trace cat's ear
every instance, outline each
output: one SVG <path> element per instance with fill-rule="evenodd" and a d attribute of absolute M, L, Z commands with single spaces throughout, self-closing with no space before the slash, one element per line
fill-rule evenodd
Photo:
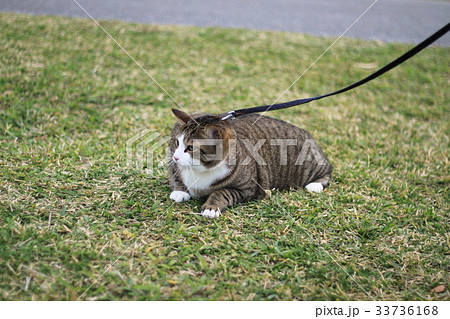
<path fill-rule="evenodd" d="M 180 110 L 174 109 L 172 109 L 173 114 L 179 119 L 183 122 L 186 123 L 191 119 L 191 116 L 187 113 Z"/>

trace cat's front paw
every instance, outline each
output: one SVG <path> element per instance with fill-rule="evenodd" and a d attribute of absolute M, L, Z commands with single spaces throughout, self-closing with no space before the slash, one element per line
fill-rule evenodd
<path fill-rule="evenodd" d="M 171 199 L 177 202 L 188 201 L 191 197 L 189 193 L 182 191 L 178 191 L 176 190 L 171 193 L 170 198 Z"/>
<path fill-rule="evenodd" d="M 217 218 L 220 216 L 220 209 L 212 210 L 214 209 L 205 209 L 201 211 L 201 215 L 205 217 L 210 219 Z"/>

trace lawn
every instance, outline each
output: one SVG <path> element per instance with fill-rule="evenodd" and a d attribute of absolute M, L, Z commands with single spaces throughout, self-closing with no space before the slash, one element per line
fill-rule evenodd
<path fill-rule="evenodd" d="M 175 120 L 170 109 L 178 106 L 91 20 L 0 14 L 0 296 L 2 300 L 420 300 L 450 300 L 449 290 L 439 294 L 429 291 L 440 283 L 449 288 L 449 223 L 449 106 L 450 48 L 432 47 L 377 80 L 345 94 L 290 109 L 269 114 L 311 131 L 335 168 L 332 184 L 322 194 L 310 194 L 304 190 L 274 191 L 264 200 L 235 206 L 213 221 L 188 212 L 198 212 L 203 201 L 171 203 L 166 170 L 158 164 L 165 158 L 164 146 L 157 149 L 152 173 L 127 164 L 126 141 L 145 129 L 167 137 Z M 289 33 L 209 28 L 163 26 L 101 21 L 105 29 L 159 82 L 184 110 L 217 113 L 234 109 L 272 103 L 335 39 Z M 283 96 L 280 102 L 327 93 L 368 75 L 408 50 L 412 46 L 342 38 Z"/>

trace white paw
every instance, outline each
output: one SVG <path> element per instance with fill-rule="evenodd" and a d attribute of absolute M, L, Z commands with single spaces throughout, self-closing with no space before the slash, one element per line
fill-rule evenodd
<path fill-rule="evenodd" d="M 323 190 L 323 185 L 320 183 L 314 183 L 314 182 L 305 186 L 306 189 L 310 192 L 321 193 Z"/>
<path fill-rule="evenodd" d="M 180 202 L 189 200 L 191 197 L 189 193 L 182 191 L 173 191 L 170 196 L 170 200 L 171 199 L 177 202 Z"/>
<path fill-rule="evenodd" d="M 206 209 L 201 212 L 201 215 L 205 217 L 210 219 L 217 218 L 220 216 L 220 210 L 212 210 Z"/>

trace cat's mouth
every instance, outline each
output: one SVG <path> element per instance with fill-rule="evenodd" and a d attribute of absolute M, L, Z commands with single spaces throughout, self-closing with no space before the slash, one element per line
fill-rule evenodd
<path fill-rule="evenodd" d="M 180 159 L 172 158 L 174 163 L 180 168 L 183 169 L 200 169 L 200 171 L 203 167 L 200 162 L 196 163 L 195 159 L 191 160 Z"/>
<path fill-rule="evenodd" d="M 174 161 L 181 170 L 192 170 L 197 172 L 198 173 L 203 173 L 207 172 L 212 171 L 223 164 L 224 161 L 218 162 L 213 165 L 210 166 L 206 165 L 206 166 L 199 160 L 192 159 L 192 161 L 186 161 L 180 160 L 176 161 L 174 158 Z"/>
<path fill-rule="evenodd" d="M 180 159 L 177 159 L 173 158 L 173 162 L 181 168 L 187 168 L 191 166 L 192 166 L 192 164 L 188 162 L 184 161 Z"/>

